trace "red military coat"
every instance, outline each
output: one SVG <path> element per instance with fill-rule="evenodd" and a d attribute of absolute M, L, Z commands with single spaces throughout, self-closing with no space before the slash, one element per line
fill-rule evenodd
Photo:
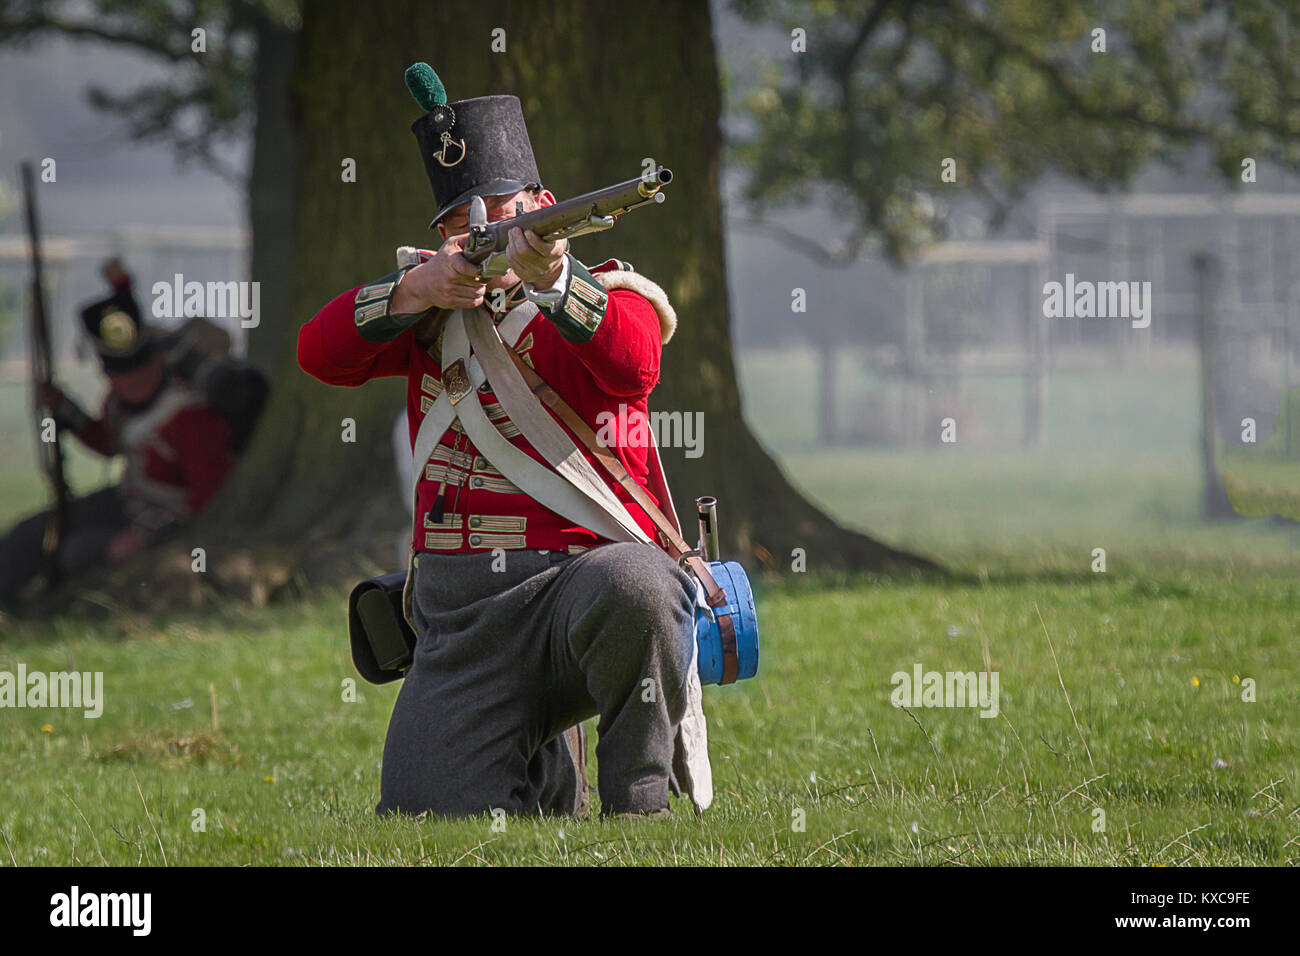
<path fill-rule="evenodd" d="M 117 487 L 132 523 L 149 532 L 161 531 L 201 512 L 232 471 L 236 460 L 230 446 L 230 429 L 224 418 L 203 400 L 201 395 L 178 383 L 168 383 L 146 408 L 127 411 L 109 394 L 100 417 L 83 421 L 74 433 L 90 449 L 106 456 L 125 455 L 125 468 Z"/>
<path fill-rule="evenodd" d="M 611 422 L 648 420 L 647 398 L 659 379 L 661 347 L 676 321 L 664 297 L 658 306 L 632 288 L 614 288 L 598 293 L 605 300 L 600 314 L 585 313 L 584 321 L 591 330 L 587 341 L 574 341 L 564 335 L 553 314 L 539 310 L 516 340 L 515 349 L 599 434 L 616 439 L 607 443 L 636 481 L 647 487 L 650 448 L 643 442 L 622 442 L 619 430 L 607 427 Z M 480 455 L 456 421 L 438 442 L 418 485 L 412 547 L 417 551 L 448 553 L 520 548 L 579 551 L 605 540 L 529 498 Z M 412 445 L 425 412 L 441 392 L 440 342 L 421 349 L 411 328 L 388 341 L 373 341 L 359 333 L 357 287 L 336 297 L 299 331 L 298 358 L 302 369 L 327 384 L 353 387 L 386 375 L 407 377 L 407 407 Z M 511 443 L 545 465 L 545 459 L 520 435 L 490 391 L 480 390 L 476 396 L 493 422 Z M 657 540 L 653 522 L 620 485 L 613 481 L 568 428 L 564 428 L 651 539 Z M 571 284 L 620 271 L 616 259 L 588 271 L 572 259 Z M 631 271 L 639 287 L 661 300 L 662 290 Z M 435 495 L 444 487 L 443 521 L 436 521 Z"/>

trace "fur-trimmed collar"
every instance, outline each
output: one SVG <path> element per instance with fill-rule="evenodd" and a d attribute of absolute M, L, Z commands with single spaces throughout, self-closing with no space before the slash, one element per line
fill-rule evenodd
<path fill-rule="evenodd" d="M 628 289 L 642 295 L 652 304 L 659 318 L 662 344 L 667 344 L 672 337 L 677 326 L 677 316 L 664 290 L 660 286 L 644 276 L 628 269 L 616 268 L 605 271 L 592 271 L 593 276 L 607 289 Z"/>

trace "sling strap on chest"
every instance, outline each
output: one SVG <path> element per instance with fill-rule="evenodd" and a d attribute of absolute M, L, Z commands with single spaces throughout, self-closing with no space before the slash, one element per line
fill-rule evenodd
<path fill-rule="evenodd" d="M 609 449 L 602 445 L 588 423 L 504 342 L 485 310 L 458 310 L 447 318 L 443 336 L 444 391 L 426 414 L 417 435 L 414 450 L 413 499 L 427 462 L 439 439 L 457 418 L 480 453 L 517 486 L 546 507 L 611 540 L 653 543 L 553 418 L 541 407 L 544 402 L 579 439 L 608 473 L 649 516 L 667 544 L 670 554 L 688 566 L 703 586 L 708 604 L 715 612 L 722 638 L 723 684 L 735 682 L 738 672 L 738 648 L 727 593 L 718 585 L 701 555 L 682 538 L 679 524 L 664 513 Z M 552 471 L 508 441 L 489 419 L 473 393 L 487 380 L 509 417 L 523 436 L 556 470 Z M 667 494 L 666 480 L 651 436 L 651 467 Z"/>
<path fill-rule="evenodd" d="M 415 438 L 411 493 L 418 512 L 417 488 L 433 450 L 452 423 L 458 420 L 479 452 L 520 489 L 545 506 L 609 540 L 654 543 L 542 405 L 543 401 L 580 440 L 608 473 L 649 515 L 674 557 L 691 567 L 717 623 L 722 645 L 722 684 L 736 681 L 738 672 L 737 638 L 727 594 L 718 585 L 704 560 L 682 537 L 657 448 L 650 432 L 649 463 L 650 481 L 668 509 L 666 516 L 609 450 L 603 446 L 586 423 L 511 347 L 538 309 L 530 302 L 513 309 L 497 327 L 484 311 L 458 311 L 446 317 L 442 346 L 443 391 L 426 413 Z M 707 809 L 714 798 L 697 658 L 701 650 L 692 639 L 693 658 L 688 669 L 686 710 L 678 727 L 674 745 L 673 771 L 699 810 Z M 523 436 L 557 471 L 551 470 L 509 442 L 488 418 L 478 399 L 477 389 L 488 381 L 507 415 Z M 408 622 L 412 619 L 412 571 L 410 563 L 401 602 Z"/>
<path fill-rule="evenodd" d="M 523 383 L 537 400 L 523 405 L 522 410 L 530 418 L 544 419 L 577 454 L 572 442 L 538 404 L 545 403 L 583 443 L 610 475 L 649 516 L 668 544 L 671 555 L 689 566 L 704 587 L 708 604 L 716 613 L 722 637 L 723 651 L 723 684 L 735 683 L 738 673 L 738 650 L 734 624 L 729 613 L 721 613 L 731 606 L 724 589 L 719 586 L 700 554 L 689 546 L 680 533 L 680 527 L 665 515 L 639 482 L 628 472 L 618 457 L 600 442 L 594 431 L 572 407 L 511 349 L 507 348 L 495 334 L 480 329 L 476 351 L 491 370 L 493 386 L 499 399 L 509 389 Z M 529 431 L 502 398 L 502 404 L 525 437 L 532 441 Z M 663 477 L 662 467 L 658 460 L 658 448 L 650 437 L 650 455 L 659 466 L 659 475 Z M 619 512 L 628 513 L 625 504 L 612 495 L 608 495 Z M 510 360 L 511 366 L 501 367 L 501 360 Z M 598 479 L 602 491 L 608 492 L 608 487 Z"/>

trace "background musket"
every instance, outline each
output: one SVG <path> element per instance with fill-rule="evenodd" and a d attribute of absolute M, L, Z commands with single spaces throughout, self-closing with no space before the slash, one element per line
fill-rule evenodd
<path fill-rule="evenodd" d="M 21 166 L 21 176 L 24 190 L 26 219 L 32 266 L 32 288 L 31 293 L 32 327 L 31 346 L 34 405 L 37 421 L 39 457 L 55 496 L 55 506 L 49 514 L 42 545 L 45 567 L 43 571 L 47 590 L 56 585 L 60 577 L 58 557 L 65 527 L 69 490 L 65 479 L 62 450 L 59 441 L 59 429 L 55 428 L 52 441 L 44 441 L 43 419 L 54 412 L 45 406 L 42 397 L 43 388 L 53 383 L 51 347 L 45 303 L 41 249 L 36 206 L 36 179 L 33 164 L 25 161 Z"/>
<path fill-rule="evenodd" d="M 469 237 L 463 248 L 464 255 L 472 262 L 484 265 L 481 274 L 488 277 L 504 274 L 507 269 L 503 253 L 507 246 L 509 231 L 516 227 L 534 232 L 548 241 L 572 238 L 612 227 L 616 218 L 632 210 L 650 204 L 662 203 L 666 197 L 661 189 L 673 180 L 671 170 L 659 166 L 653 173 L 560 202 L 510 219 L 486 224 L 482 200 L 477 198 L 471 205 Z"/>

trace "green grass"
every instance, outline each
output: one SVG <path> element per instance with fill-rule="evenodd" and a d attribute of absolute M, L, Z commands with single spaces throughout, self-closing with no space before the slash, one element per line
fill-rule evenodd
<path fill-rule="evenodd" d="M 490 820 L 374 820 L 383 735 L 396 688 L 361 685 L 357 702 L 344 702 L 341 683 L 351 676 L 338 594 L 260 612 L 228 611 L 166 622 L 122 618 L 110 624 L 22 625 L 0 651 L 0 668 L 102 670 L 106 707 L 97 721 L 68 710 L 9 710 L 0 715 L 0 828 L 17 863 L 314 864 L 469 863 L 1276 864 L 1300 862 L 1300 775 L 1295 758 L 1300 722 L 1300 664 L 1295 653 L 1300 584 L 1292 577 L 1261 575 L 1246 583 L 1176 572 L 1154 576 L 1100 575 L 1053 583 L 990 581 L 987 585 L 810 580 L 768 587 L 762 599 L 764 658 L 759 679 L 705 693 L 718 798 L 701 820 L 681 801 L 672 823 L 640 824 L 513 819 L 498 833 Z M 1001 714 L 988 720 L 971 709 L 910 708 L 916 719 L 890 704 L 891 675 L 898 670 L 980 670 L 985 653 L 1000 677 Z M 1069 696 L 1068 705 L 1035 604 L 1042 612 Z M 212 732 L 208 685 L 215 687 L 221 729 Z M 1256 680 L 1258 702 L 1243 703 L 1241 677 Z M 206 813 L 206 833 L 192 829 L 198 808 Z M 1097 808 L 1105 811 L 1105 832 L 1093 831 Z"/>
<path fill-rule="evenodd" d="M 1199 471 L 1175 459 L 1136 457 L 1104 452 L 1068 455 L 1048 452 L 968 452 L 958 448 L 924 448 L 911 450 L 833 450 L 776 455 L 794 482 L 813 500 L 846 525 L 869 532 L 900 548 L 936 556 L 951 568 L 977 573 L 1071 573 L 1091 567 L 1093 548 L 1105 548 L 1109 570 L 1137 570 L 1146 564 L 1198 567 L 1227 574 L 1275 567 L 1300 571 L 1300 528 L 1280 526 L 1258 518 L 1208 523 L 1202 520 Z"/>
<path fill-rule="evenodd" d="M 800 575 L 761 584 L 762 662 L 758 679 L 705 691 L 717 797 L 703 818 L 679 800 L 676 820 L 660 824 L 512 818 L 499 833 L 488 817 L 460 821 L 374 819 L 383 737 L 397 687 L 359 684 L 356 702 L 344 701 L 343 681 L 356 678 L 347 653 L 342 593 L 321 593 L 261 610 L 223 608 L 159 619 L 117 615 L 99 623 L 67 618 L 9 625 L 0 670 L 103 670 L 107 706 L 97 721 L 66 710 L 0 710 L 0 858 L 25 863 L 315 864 L 1158 864 L 1300 864 L 1300 656 L 1296 655 L 1300 536 L 1261 519 L 1208 525 L 1200 520 L 1194 391 L 1186 366 L 1053 373 L 1047 446 L 1030 452 L 1014 447 L 1017 383 L 994 379 L 969 385 L 970 441 L 902 450 L 859 447 L 819 449 L 809 439 L 813 398 L 808 355 L 748 355 L 742 369 L 748 416 L 797 485 L 843 522 L 936 557 L 959 573 L 951 581 Z M 1000 679 L 1000 715 L 985 719 L 972 709 L 891 706 L 892 675 L 899 670 L 979 671 L 987 662 Z M 13 515 L 40 502 L 39 480 L 15 465 L 0 473 L 0 488 L 21 488 L 24 502 L 0 498 Z M 844 401 L 851 403 L 887 387 L 865 374 L 843 378 Z M 20 426 L 10 404 L 0 411 L 0 436 Z M 1096 547 L 1107 549 L 1107 573 L 1090 571 Z M 217 697 L 220 729 L 213 731 L 208 685 Z M 1241 700 L 1248 680 L 1255 681 L 1256 702 Z M 194 830 L 195 809 L 206 814 L 206 831 Z"/>

